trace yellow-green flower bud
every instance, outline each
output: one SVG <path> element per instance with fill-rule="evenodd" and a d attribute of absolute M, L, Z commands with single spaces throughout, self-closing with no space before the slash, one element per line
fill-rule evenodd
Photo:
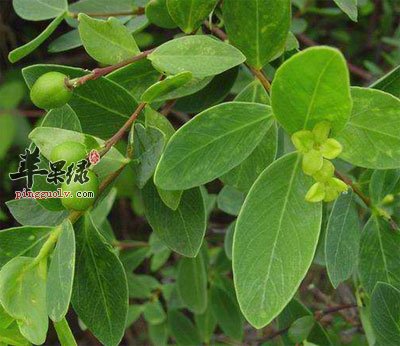
<path fill-rule="evenodd" d="M 321 144 L 325 142 L 328 139 L 331 128 L 331 124 L 327 121 L 323 121 L 317 124 L 316 124 L 312 131 L 314 136 L 315 142 L 319 144 Z"/>
<path fill-rule="evenodd" d="M 341 144 L 336 140 L 332 138 L 328 138 L 323 144 L 322 142 L 320 149 L 323 156 L 324 157 L 328 159 L 333 159 L 339 156 L 343 149 Z"/>
<path fill-rule="evenodd" d="M 393 202 L 394 200 L 394 196 L 393 194 L 389 194 L 385 196 L 382 201 L 382 204 L 389 204 Z"/>
<path fill-rule="evenodd" d="M 328 160 L 324 159 L 323 162 L 322 168 L 320 170 L 313 174 L 313 177 L 316 181 L 321 182 L 325 182 L 329 180 L 329 179 L 333 177 L 335 168 L 333 164 Z"/>
<path fill-rule="evenodd" d="M 340 193 L 335 189 L 335 187 L 328 184 L 326 184 L 325 189 L 325 196 L 323 200 L 325 202 L 329 202 L 333 201 L 337 199 Z"/>
<path fill-rule="evenodd" d="M 305 197 L 306 201 L 314 203 L 322 201 L 325 197 L 325 187 L 323 183 L 320 183 L 318 182 L 311 186 L 311 187 L 308 191 Z"/>
<path fill-rule="evenodd" d="M 323 158 L 321 152 L 313 149 L 303 155 L 302 168 L 304 173 L 308 175 L 312 175 L 314 174 L 322 168 L 323 164 Z"/>
<path fill-rule="evenodd" d="M 344 182 L 341 180 L 337 178 L 333 178 L 329 180 L 329 185 L 330 185 L 336 188 L 336 190 L 340 193 L 344 192 L 348 190 L 348 185 Z"/>
<path fill-rule="evenodd" d="M 291 136 L 291 139 L 295 147 L 299 152 L 304 153 L 308 152 L 309 151 L 313 148 L 314 142 L 314 137 L 311 131 L 306 130 L 302 130 L 295 133 Z"/>

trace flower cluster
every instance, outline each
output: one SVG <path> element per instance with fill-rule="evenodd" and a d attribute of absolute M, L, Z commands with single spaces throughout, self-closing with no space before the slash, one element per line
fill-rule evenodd
<path fill-rule="evenodd" d="M 318 202 L 322 201 L 329 202 L 334 200 L 343 192 L 347 191 L 348 186 L 342 181 L 334 177 L 335 166 L 329 161 L 339 156 L 342 151 L 342 145 L 336 140 L 329 137 L 331 126 L 329 122 L 324 121 L 315 125 L 312 131 L 306 130 L 302 130 L 293 134 L 291 138 L 294 145 L 299 152 L 303 154 L 302 167 L 304 173 L 313 177 L 316 182 L 309 190 L 305 197 L 308 202 Z"/>

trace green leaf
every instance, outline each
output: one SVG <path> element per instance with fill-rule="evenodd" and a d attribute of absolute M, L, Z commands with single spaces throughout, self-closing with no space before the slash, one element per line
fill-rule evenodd
<path fill-rule="evenodd" d="M 172 190 L 164 190 L 162 189 L 157 187 L 157 190 L 160 197 L 164 204 L 170 208 L 170 209 L 175 210 L 177 209 L 180 203 L 183 192 L 182 190 L 178 190 L 174 191 Z"/>
<path fill-rule="evenodd" d="M 160 198 L 156 189 L 153 183 L 150 180 L 143 189 L 143 197 L 146 217 L 153 230 L 157 233 L 158 237 L 171 249 L 187 257 L 196 257 L 202 243 L 205 232 L 206 225 L 205 210 L 203 199 L 200 190 L 196 188 L 189 190 L 183 192 L 180 203 L 177 209 L 173 210 L 167 207 Z"/>
<path fill-rule="evenodd" d="M 357 4 L 357 0 L 334 0 L 337 5 L 343 12 L 347 14 L 350 19 L 355 22 L 357 22 L 358 13 Z"/>
<path fill-rule="evenodd" d="M 154 24 L 161 28 L 165 28 L 169 29 L 177 27 L 177 26 L 171 17 L 168 11 L 167 4 L 167 0 L 152 0 L 147 3 L 145 8 L 145 12 L 146 16 L 152 24 Z"/>
<path fill-rule="evenodd" d="M 269 105 L 270 103 L 270 99 L 268 94 L 266 90 L 263 86 L 258 79 L 250 83 L 235 97 L 235 101 L 259 103 Z"/>
<path fill-rule="evenodd" d="M 131 272 L 135 270 L 148 256 L 149 255 L 149 251 L 148 247 L 142 247 L 144 248 L 132 249 L 131 249 L 121 252 L 120 257 L 121 262 L 122 262 L 127 272 Z"/>
<path fill-rule="evenodd" d="M 128 313 L 126 325 L 127 328 L 137 321 L 142 313 L 143 309 L 143 305 L 130 305 L 128 309 Z"/>
<path fill-rule="evenodd" d="M 190 319 L 180 312 L 176 310 L 172 310 L 168 312 L 168 323 L 170 331 L 174 337 L 176 341 L 178 346 L 198 346 L 201 342 L 200 337 L 198 331 L 193 324 Z"/>
<path fill-rule="evenodd" d="M 186 189 L 209 182 L 227 172 L 248 157 L 263 137 L 272 123 L 270 107 L 264 105 L 238 102 L 228 102 L 208 109 L 198 115 L 178 130 L 172 137 L 157 167 L 154 180 L 157 186 L 167 190 L 173 190 Z"/>
<path fill-rule="evenodd" d="M 68 9 L 68 5 L 67 0 L 48 0 L 44 1 L 38 0 L 13 0 L 13 6 L 15 11 L 17 15 L 26 20 L 35 21 L 39 21 L 44 20 L 51 19 L 60 15 L 64 13 Z"/>
<path fill-rule="evenodd" d="M 107 79 L 109 79 L 113 81 L 129 91 L 133 97 L 137 100 L 139 100 L 144 91 L 159 80 L 160 76 L 159 72 L 153 68 L 153 66 L 150 61 L 146 59 L 142 59 L 119 69 L 107 75 Z"/>
<path fill-rule="evenodd" d="M 398 66 L 380 79 L 378 80 L 370 86 L 372 88 L 381 90 L 391 94 L 396 97 L 400 98 L 400 66 Z"/>
<path fill-rule="evenodd" d="M 166 315 L 162 305 L 159 300 L 154 300 L 154 301 L 146 303 L 144 306 L 143 315 L 146 321 L 150 324 L 158 324 L 163 323 L 166 319 Z"/>
<path fill-rule="evenodd" d="M 218 324 L 226 335 L 236 340 L 242 340 L 243 336 L 243 319 L 236 301 L 223 289 L 216 286 L 212 286 L 210 292 L 210 299 L 211 309 L 214 316 Z"/>
<path fill-rule="evenodd" d="M 208 108 L 221 102 L 226 98 L 233 86 L 238 75 L 239 67 L 234 67 L 214 77 L 209 77 L 201 80 L 204 84 L 201 89 L 192 94 L 179 99 L 176 101 L 174 108 L 179 111 L 190 113 L 194 113 L 199 112 Z"/>
<path fill-rule="evenodd" d="M 21 334 L 31 342 L 35 344 L 42 344 L 45 342 L 48 328 L 48 320 L 46 306 L 46 258 L 38 263 L 34 263 L 34 258 L 24 257 L 16 257 L 2 267 L 0 274 L 0 301 L 7 313 L 17 321 Z"/>
<path fill-rule="evenodd" d="M 147 58 L 152 61 L 154 67 L 158 70 L 165 73 L 174 75 L 184 71 L 188 71 L 192 73 L 194 78 L 203 78 L 221 73 L 244 62 L 245 58 L 240 51 L 228 44 L 224 43 L 205 35 L 197 35 L 195 36 L 188 36 L 175 39 L 167 42 L 158 47 Z"/>
<path fill-rule="evenodd" d="M 228 259 L 232 260 L 232 252 L 234 233 L 236 225 L 236 222 L 234 222 L 230 224 L 226 231 L 224 239 L 224 247 L 225 253 Z"/>
<path fill-rule="evenodd" d="M 67 51 L 82 46 L 82 41 L 79 35 L 79 31 L 76 29 L 74 29 L 58 37 L 49 44 L 48 48 L 48 52 L 51 53 L 55 53 Z"/>
<path fill-rule="evenodd" d="M 329 218 L 325 240 L 325 256 L 328 275 L 332 284 L 336 288 L 342 282 L 349 278 L 357 267 L 360 239 L 360 229 L 357 211 L 354 204 L 354 196 L 352 191 L 346 194 L 343 194 L 336 200 Z"/>
<path fill-rule="evenodd" d="M 373 204 L 377 205 L 381 203 L 385 197 L 389 194 L 396 194 L 400 192 L 400 170 L 377 170 L 373 172 L 370 179 L 369 188 L 370 196 Z"/>
<path fill-rule="evenodd" d="M 394 346 L 398 345 L 400 338 L 400 291 L 396 288 L 386 283 L 379 282 L 373 291 L 371 301 L 371 317 L 372 325 L 379 343 L 381 345 L 390 346 Z"/>
<path fill-rule="evenodd" d="M 148 325 L 149 337 L 153 344 L 159 346 L 166 346 L 168 343 L 169 332 L 168 327 L 166 322 L 156 325 L 152 324 Z"/>
<path fill-rule="evenodd" d="M 66 14 L 63 12 L 56 17 L 45 29 L 42 33 L 39 34 L 36 38 L 22 46 L 15 49 L 9 53 L 8 58 L 11 63 L 15 63 L 23 58 L 28 55 L 36 49 L 51 35 L 63 20 Z"/>
<path fill-rule="evenodd" d="M 291 16 L 291 5 L 290 0 L 266 0 L 262 1 L 254 0 L 241 1 L 233 0 L 226 0 L 223 4 L 223 18 L 230 42 L 244 53 L 247 59 L 248 64 L 258 69 L 260 69 L 278 53 L 284 49 L 290 26 Z"/>
<path fill-rule="evenodd" d="M 67 219 L 61 224 L 61 232 L 54 251 L 49 269 L 47 281 L 47 309 L 49 317 L 55 322 L 60 322 L 65 316 L 68 311 L 71 298 L 75 266 L 75 234 L 71 222 Z"/>
<path fill-rule="evenodd" d="M 164 133 L 165 137 L 165 143 L 167 143 L 175 132 L 174 128 L 168 119 L 163 115 L 159 113 L 153 109 L 149 106 L 146 106 L 145 111 L 145 126 L 148 127 L 153 127 L 157 128 L 162 132 Z"/>
<path fill-rule="evenodd" d="M 238 300 L 242 311 L 249 322 L 257 328 L 263 327 L 279 314 L 295 293 L 304 277 L 313 259 L 318 240 L 322 216 L 321 204 L 305 202 L 305 195 L 311 184 L 311 179 L 303 174 L 300 163 L 300 156 L 294 153 L 285 156 L 276 161 L 265 170 L 260 176 L 249 192 L 237 221 L 234 238 L 233 253 L 233 267 L 235 284 Z"/>
<path fill-rule="evenodd" d="M 138 298 L 142 299 L 151 298 L 153 290 L 160 288 L 160 284 L 154 277 L 147 275 L 136 275 L 130 274 L 126 277 L 128 278 L 129 294 L 129 298 Z"/>
<path fill-rule="evenodd" d="M 106 139 L 110 137 L 121 128 L 126 121 L 136 108 L 137 104 L 134 98 L 122 87 L 106 78 L 102 77 L 94 81 L 89 81 L 75 90 L 69 104 L 80 120 L 83 132 Z M 22 72 L 28 87 L 31 87 L 38 77 L 47 72 L 52 71 L 62 72 L 72 78 L 80 77 L 85 75 L 85 71 L 81 69 L 68 67 L 59 65 L 50 65 L 40 64 L 24 68 Z"/>
<path fill-rule="evenodd" d="M 308 316 L 303 316 L 294 321 L 290 327 L 288 331 L 288 335 L 292 342 L 298 343 L 302 342 L 307 339 L 309 335 L 315 324 L 314 316 L 310 316 L 306 315 Z"/>
<path fill-rule="evenodd" d="M 400 115 L 400 100 L 389 94 L 378 90 L 359 88 L 352 88 L 352 93 L 354 104 L 351 118 L 344 129 L 335 137 L 343 146 L 343 151 L 340 156 L 343 160 L 347 161 L 356 166 L 377 169 L 387 169 L 400 167 L 400 124 L 398 120 Z"/>
<path fill-rule="evenodd" d="M 103 239 L 94 225 L 90 216 L 86 215 L 77 222 L 75 227 L 76 233 L 77 254 L 76 263 L 76 273 L 74 282 L 72 302 L 73 306 L 79 317 L 84 323 L 102 343 L 109 345 L 118 345 L 124 334 L 126 317 L 128 308 L 128 293 L 126 276 L 122 265 L 112 248 Z"/>
<path fill-rule="evenodd" d="M 278 129 L 274 122 L 261 141 L 247 159 L 227 173 L 222 176 L 221 179 L 225 184 L 228 184 L 238 189 L 243 192 L 248 192 L 258 177 L 265 168 L 274 161 L 277 149 Z"/>
<path fill-rule="evenodd" d="M 3 346 L 11 345 L 20 346 L 30 346 L 31 344 L 27 339 L 22 336 L 20 332 L 16 323 L 15 323 L 10 326 L 10 327 L 6 329 L 0 328 L 0 345 Z"/>
<path fill-rule="evenodd" d="M 192 73 L 188 72 L 182 72 L 173 76 L 169 76 L 162 80 L 156 83 L 151 86 L 142 94 L 141 101 L 144 102 L 150 103 L 150 102 L 167 100 L 171 97 L 167 96 L 172 92 L 181 87 L 187 84 L 192 78 Z"/>
<path fill-rule="evenodd" d="M 177 277 L 177 287 L 178 293 L 186 307 L 193 312 L 199 314 L 205 312 L 207 305 L 207 274 L 202 253 L 201 252 L 194 258 L 182 258 L 179 263 Z"/>
<path fill-rule="evenodd" d="M 82 132 L 81 125 L 79 119 L 73 109 L 67 104 L 62 107 L 50 110 L 46 115 L 41 123 L 41 127 L 55 127 L 78 132 Z"/>
<path fill-rule="evenodd" d="M 77 346 L 74 336 L 68 324 L 67 320 L 64 318 L 59 322 L 55 322 L 54 325 L 59 341 L 62 346 Z"/>
<path fill-rule="evenodd" d="M 208 298 L 208 302 L 206 311 L 204 313 L 200 314 L 195 314 L 195 323 L 200 335 L 203 342 L 207 344 L 210 340 L 212 336 L 217 325 L 217 322 L 212 312 L 211 306 L 209 302 L 210 302 L 210 298 Z"/>
<path fill-rule="evenodd" d="M 41 246 L 47 238 L 52 230 L 50 227 L 39 227 L 26 226 L 20 227 L 11 228 L 0 231 L 0 268 L 14 257 L 21 256 L 34 256 L 38 254 Z"/>
<path fill-rule="evenodd" d="M 295 321 L 304 316 L 308 316 L 313 317 L 313 313 L 297 300 L 293 299 L 289 303 L 284 309 L 277 319 L 279 329 L 289 329 L 290 327 Z M 308 341 L 316 344 L 317 345 L 333 345 L 327 333 L 323 328 L 320 323 L 314 323 L 314 326 L 310 332 L 307 339 Z M 289 345 L 293 344 L 287 335 L 282 335 L 282 340 L 284 345 Z"/>
<path fill-rule="evenodd" d="M 368 293 L 372 292 L 375 286 L 378 281 L 385 282 L 394 285 L 400 285 L 400 261 L 397 252 L 398 247 L 400 243 L 400 234 L 392 230 L 387 222 L 374 216 L 372 216 L 366 224 L 362 233 L 361 238 L 359 261 L 359 266 L 358 268 L 361 282 L 364 288 Z"/>
<path fill-rule="evenodd" d="M 39 203 L 34 199 L 30 199 L 25 198 L 21 199 L 14 199 L 6 202 L 7 207 L 12 215 L 21 225 L 40 226 L 56 226 L 60 224 L 68 215 L 68 211 L 64 210 L 60 211 L 52 211 L 47 209 Z"/>
<path fill-rule="evenodd" d="M 110 17 L 108 20 L 94 19 L 82 13 L 78 16 L 79 24 L 78 28 L 80 36 L 85 49 L 90 56 L 97 61 L 103 64 L 110 65 L 116 64 L 133 56 L 137 55 L 140 51 L 133 37 L 125 26 L 119 20 L 114 17 Z"/>
<path fill-rule="evenodd" d="M 132 164 L 136 174 L 136 182 L 141 189 L 152 176 L 163 151 L 165 140 L 164 134 L 156 128 L 150 127 L 145 128 L 144 126 L 138 123 L 139 124 L 134 124 L 134 132 L 130 134 L 133 136 L 133 144 L 131 138 L 130 141 L 132 144 L 134 152 L 133 158 L 138 160 L 138 162 Z"/>
<path fill-rule="evenodd" d="M 219 209 L 231 215 L 237 216 L 239 213 L 245 198 L 245 194 L 241 192 L 235 188 L 228 185 L 223 187 L 219 194 L 218 193 L 217 204 Z"/>
<path fill-rule="evenodd" d="M 84 134 L 77 132 L 62 129 L 49 127 L 37 127 L 29 135 L 30 138 L 40 150 L 41 154 L 48 159 L 50 159 L 51 153 L 55 146 L 66 141 L 72 141 L 80 143 L 84 145 L 89 152 L 92 149 L 99 149 L 104 143 L 104 141 L 89 135 Z M 112 148 L 99 162 L 93 169 L 99 177 L 100 180 L 104 178 L 119 168 L 125 162 L 125 158 L 119 152 L 116 148 Z"/>
<path fill-rule="evenodd" d="M 318 123 L 325 120 L 330 122 L 335 132 L 342 129 L 349 119 L 352 106 L 350 91 L 349 75 L 345 59 L 338 49 L 321 46 L 307 49 L 295 55 L 280 66 L 275 75 L 271 91 L 271 102 L 274 114 L 281 125 L 290 133 L 305 129 L 311 129 Z"/>
<path fill-rule="evenodd" d="M 216 5 L 218 1 L 216 0 L 192 0 L 188 1 L 172 0 L 167 0 L 167 5 L 168 11 L 170 15 L 177 25 L 187 34 L 191 33 L 198 28 L 213 10 Z"/>

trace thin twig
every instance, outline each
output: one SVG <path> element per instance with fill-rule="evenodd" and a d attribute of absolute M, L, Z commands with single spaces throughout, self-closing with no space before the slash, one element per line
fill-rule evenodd
<path fill-rule="evenodd" d="M 132 124 L 137 118 L 146 105 L 146 103 L 140 103 L 128 120 L 125 123 L 110 139 L 106 141 L 104 148 L 101 151 L 100 156 L 103 157 L 120 139 L 124 136 L 125 132 L 129 130 Z"/>
<path fill-rule="evenodd" d="M 358 66 L 355 65 L 349 62 L 347 62 L 348 67 L 350 71 L 354 74 L 367 81 L 369 81 L 372 79 L 372 75 L 367 71 Z M 316 46 L 319 44 L 318 43 L 314 41 L 304 34 L 298 34 L 297 36 L 298 38 L 304 45 L 309 46 Z"/>
<path fill-rule="evenodd" d="M 370 198 L 369 198 L 361 191 L 357 185 L 353 183 L 351 179 L 347 177 L 343 174 L 336 170 L 335 171 L 335 175 L 341 180 L 351 187 L 354 192 L 360 197 L 365 204 L 366 206 L 370 208 L 372 206 Z"/>
<path fill-rule="evenodd" d="M 356 304 L 348 304 L 344 305 L 341 305 L 324 309 L 325 310 L 320 310 L 315 312 L 314 315 L 316 322 L 320 321 L 321 319 L 327 315 L 338 312 L 342 310 L 354 308 L 358 308 Z M 262 341 L 268 341 L 273 339 L 276 337 L 286 333 L 290 328 L 290 326 L 289 326 L 275 332 L 271 334 L 266 338 Z"/>
<path fill-rule="evenodd" d="M 66 82 L 66 85 L 70 88 L 75 88 L 85 83 L 90 80 L 94 80 L 99 78 L 112 72 L 120 68 L 142 59 L 148 56 L 154 49 L 150 49 L 142 52 L 141 53 L 121 62 L 114 65 L 109 66 L 102 68 L 96 68 L 90 73 L 86 75 L 79 78 L 73 79 Z"/>
<path fill-rule="evenodd" d="M 132 11 L 107 12 L 109 13 L 103 12 L 87 13 L 83 13 L 91 17 L 110 17 L 115 16 L 113 17 L 120 16 L 140 15 L 141 15 L 145 13 L 145 11 L 144 7 L 139 7 Z M 67 14 L 73 18 L 78 18 L 78 15 L 82 12 L 71 12 Z"/>

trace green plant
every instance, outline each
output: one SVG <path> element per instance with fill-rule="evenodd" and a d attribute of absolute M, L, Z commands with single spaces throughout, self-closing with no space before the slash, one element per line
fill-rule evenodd
<path fill-rule="evenodd" d="M 61 345 L 77 345 L 65 315 L 72 308 L 85 327 L 104 345 L 119 345 L 126 331 L 141 315 L 147 324 L 147 343 L 158 345 L 236 344 L 339 345 L 338 330 L 355 322 L 345 314 L 344 322 L 327 324 L 326 316 L 350 310 L 356 315 L 354 345 L 398 345 L 400 341 L 400 259 L 399 255 L 400 131 L 399 67 L 368 87 L 351 87 L 348 64 L 340 50 L 325 45 L 300 50 L 292 24 L 292 9 L 297 9 L 295 20 L 304 12 L 337 13 L 337 8 L 313 7 L 314 1 L 266 0 L 154 0 L 132 7 L 131 1 L 84 0 L 69 5 L 65 0 L 40 1 L 13 0 L 15 12 L 30 21 L 53 19 L 49 26 L 35 39 L 9 53 L 9 60 L 15 63 L 35 50 L 65 20 L 73 29 L 53 42 L 52 49 L 61 51 L 82 45 L 91 58 L 104 66 L 91 70 L 55 64 L 35 64 L 21 69 L 35 105 L 49 111 L 28 135 L 31 152 L 40 149 L 40 168 L 64 169 L 64 179 L 53 184 L 39 175 L 33 180 L 32 191 L 61 190 L 72 194 L 50 199 L 15 199 L 6 204 L 21 226 L 0 231 L 0 345 L 45 344 L 51 318 Z M 323 289 L 346 282 L 354 293 L 354 301 L 324 306 L 313 313 L 302 302 L 301 284 L 314 262 L 326 271 L 329 282 L 318 282 Z M 107 218 L 117 197 L 130 195 L 134 213 L 144 217 L 153 231 L 133 239 L 116 240 L 113 225 Z M 143 28 L 151 22 L 164 34 L 161 42 L 142 49 Z M 357 17 L 357 1 L 334 1 L 354 21 Z M 225 211 L 223 239 L 209 218 Z M 102 158 L 97 164 L 85 165 L 86 155 L 95 152 Z M 79 161 L 89 180 L 71 171 Z M 304 289 L 324 297 L 313 280 Z M 94 192 L 89 198 L 79 198 L 76 192 Z M 350 66 L 361 76 L 369 73 Z M 172 113 L 178 117 L 172 124 L 168 115 Z M 265 327 L 263 335 L 252 332 Z"/>

